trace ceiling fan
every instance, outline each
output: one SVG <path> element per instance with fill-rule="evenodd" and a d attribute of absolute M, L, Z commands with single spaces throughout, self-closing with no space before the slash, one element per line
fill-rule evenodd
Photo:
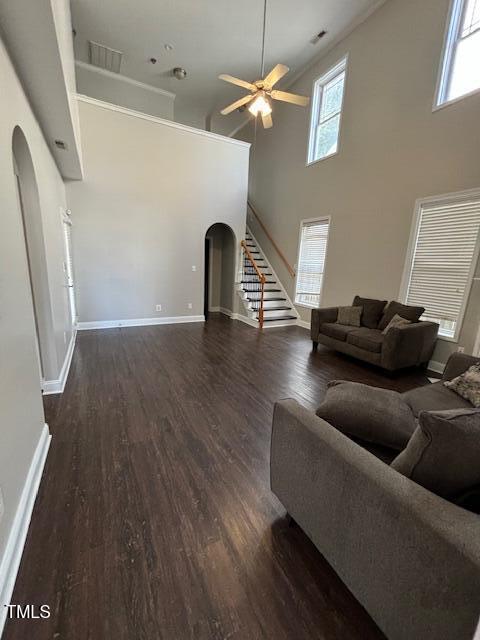
<path fill-rule="evenodd" d="M 277 64 L 263 79 L 250 82 L 242 80 L 227 74 L 221 74 L 218 79 L 240 86 L 249 90 L 250 94 L 243 97 L 222 109 L 220 113 L 225 116 L 251 102 L 249 110 L 255 117 L 260 113 L 262 118 L 262 122 L 265 129 L 273 127 L 271 99 L 282 101 L 301 106 L 307 106 L 309 102 L 309 98 L 291 93 L 273 89 L 274 85 L 289 72 L 289 68 L 282 64 Z M 262 48 L 261 76 L 264 77 L 265 43 L 265 36 L 267 1 L 265 0 L 264 6 Z"/>

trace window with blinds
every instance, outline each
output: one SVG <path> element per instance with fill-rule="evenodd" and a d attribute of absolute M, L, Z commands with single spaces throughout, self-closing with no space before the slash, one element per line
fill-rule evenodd
<path fill-rule="evenodd" d="M 417 305 L 425 307 L 424 319 L 432 320 L 440 323 L 440 336 L 457 339 L 460 328 L 478 254 L 480 222 L 480 194 L 473 197 L 456 197 L 435 201 L 424 202 L 419 205 L 411 245 L 410 258 L 404 284 L 404 298 L 407 304 Z"/>
<path fill-rule="evenodd" d="M 299 254 L 298 258 L 296 282 L 295 303 L 311 307 L 319 307 L 324 274 L 329 228 L 329 218 L 315 220 L 302 222 L 300 237 Z"/>

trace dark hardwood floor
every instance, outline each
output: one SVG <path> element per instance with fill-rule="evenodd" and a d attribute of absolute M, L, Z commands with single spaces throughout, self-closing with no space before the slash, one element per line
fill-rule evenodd
<path fill-rule="evenodd" d="M 329 379 L 343 378 L 404 391 L 427 381 L 419 371 L 392 378 L 375 369 L 321 348 L 313 355 L 307 331 L 299 328 L 268 329 L 262 333 L 241 323 L 213 315 L 207 323 L 80 332 L 65 394 L 45 398 L 46 415 L 53 438 L 25 549 L 12 603 L 49 604 L 53 615 L 47 620 L 8 620 L 4 640 L 226 640 L 379 639 L 383 636 L 298 526 L 288 527 L 285 510 L 269 490 L 269 443 L 273 403 L 281 397 L 294 397 L 312 410 L 319 404 Z"/>

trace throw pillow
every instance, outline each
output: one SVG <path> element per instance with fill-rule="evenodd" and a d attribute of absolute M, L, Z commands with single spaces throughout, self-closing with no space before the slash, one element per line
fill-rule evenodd
<path fill-rule="evenodd" d="M 361 325 L 360 321 L 362 312 L 362 307 L 355 307 L 352 306 L 348 307 L 338 307 L 337 323 L 339 324 L 360 327 Z"/>
<path fill-rule="evenodd" d="M 406 447 L 392 463 L 392 468 L 438 495 L 451 499 L 480 483 L 480 411 L 473 409 L 458 409 L 436 412 L 420 412 L 419 425 Z"/>
<path fill-rule="evenodd" d="M 445 381 L 444 385 L 456 393 L 470 402 L 474 407 L 479 408 L 480 406 L 480 363 L 472 365 L 467 371 L 450 381 Z"/>
<path fill-rule="evenodd" d="M 396 327 L 400 327 L 405 326 L 411 324 L 411 321 L 404 318 L 403 318 L 397 314 L 396 313 L 382 332 L 383 335 L 387 334 L 387 333 L 391 328 Z"/>
<path fill-rule="evenodd" d="M 337 381 L 329 384 L 324 402 L 318 407 L 316 414 L 346 435 L 362 440 L 400 451 L 406 446 L 416 427 L 416 423 L 411 409 L 403 400 L 399 393 L 358 383 Z"/>
<path fill-rule="evenodd" d="M 361 306 L 363 310 L 361 318 L 361 324 L 367 328 L 376 329 L 383 312 L 387 303 L 387 301 L 365 298 L 356 295 L 353 301 L 353 306 Z"/>
<path fill-rule="evenodd" d="M 406 319 L 410 320 L 412 323 L 417 322 L 425 311 L 424 307 L 405 305 L 395 301 L 391 301 L 387 306 L 379 323 L 378 327 L 381 331 L 386 328 L 392 318 L 397 314 Z"/>

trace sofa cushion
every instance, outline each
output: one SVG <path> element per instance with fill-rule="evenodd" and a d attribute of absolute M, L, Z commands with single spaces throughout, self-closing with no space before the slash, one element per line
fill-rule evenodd
<path fill-rule="evenodd" d="M 324 402 L 318 408 L 315 413 L 343 433 L 366 442 L 370 442 L 399 451 L 404 448 L 415 429 L 416 424 L 412 411 L 397 392 L 368 386 L 360 383 L 335 381 L 329 384 Z"/>
<path fill-rule="evenodd" d="M 347 334 L 347 342 L 354 345 L 371 352 L 377 353 L 381 352 L 383 342 L 385 337 L 380 330 L 363 327 L 350 332 Z"/>
<path fill-rule="evenodd" d="M 385 310 L 379 323 L 378 327 L 381 331 L 386 328 L 392 318 L 397 314 L 413 323 L 417 322 L 425 311 L 424 307 L 420 307 L 407 305 L 404 305 L 396 301 L 391 301 Z"/>
<path fill-rule="evenodd" d="M 443 382 L 445 386 L 463 398 L 469 401 L 474 407 L 479 408 L 480 406 L 480 363 L 472 365 L 467 371 L 451 380 Z"/>
<path fill-rule="evenodd" d="M 403 393 L 402 397 L 412 410 L 415 416 L 418 416 L 421 411 L 438 411 L 454 409 L 471 408 L 471 404 L 469 402 L 445 387 L 442 380 L 434 383 L 419 387 L 407 392 Z"/>
<path fill-rule="evenodd" d="M 438 495 L 451 499 L 480 483 L 480 409 L 463 409 L 420 413 L 419 424 L 407 446 L 391 464 L 392 468 Z"/>
<path fill-rule="evenodd" d="M 337 323 L 323 323 L 320 327 L 320 332 L 330 337 L 341 341 L 345 341 L 348 334 L 351 330 L 352 331 L 359 328 L 358 327 L 346 325 L 342 325 Z"/>
<path fill-rule="evenodd" d="M 412 324 L 410 320 L 403 318 L 397 314 L 396 313 L 382 332 L 383 335 L 386 335 L 390 329 L 397 327 L 402 327 L 407 325 Z"/>
<path fill-rule="evenodd" d="M 360 321 L 362 313 L 362 307 L 347 306 L 347 307 L 338 307 L 337 323 L 343 325 L 360 327 L 361 325 Z"/>
<path fill-rule="evenodd" d="M 353 306 L 361 306 L 363 309 L 361 319 L 362 326 L 373 329 L 377 328 L 380 319 L 387 303 L 387 301 L 365 298 L 356 295 L 353 301 Z"/>

